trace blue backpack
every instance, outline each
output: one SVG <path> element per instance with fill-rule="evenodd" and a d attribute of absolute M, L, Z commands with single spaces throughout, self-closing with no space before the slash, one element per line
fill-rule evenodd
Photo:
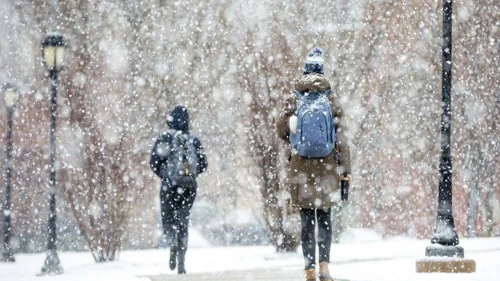
<path fill-rule="evenodd" d="M 296 108 L 297 124 L 297 129 L 296 134 L 290 131 L 290 142 L 292 146 L 293 152 L 302 157 L 311 158 L 320 158 L 325 157 L 331 153 L 335 144 L 335 127 L 330 104 L 328 98 L 332 90 L 326 90 L 322 92 L 308 92 L 302 93 L 296 90 L 297 100 Z"/>

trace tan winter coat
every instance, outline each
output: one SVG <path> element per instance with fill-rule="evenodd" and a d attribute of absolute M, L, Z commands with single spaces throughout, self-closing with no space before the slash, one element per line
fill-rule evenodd
<path fill-rule="evenodd" d="M 291 150 L 289 145 L 288 152 L 290 162 L 287 180 L 287 185 L 291 194 L 292 204 L 298 208 L 315 209 L 327 209 L 332 207 L 335 201 L 340 201 L 340 174 L 351 174 L 351 169 L 350 154 L 343 111 L 340 105 L 338 96 L 333 92 L 329 98 L 336 126 L 336 148 L 339 158 L 338 164 L 334 158 L 335 150 L 325 158 L 303 158 L 295 154 L 291 156 Z M 295 114 L 296 106 L 296 95 L 292 92 L 285 95 L 276 125 L 277 131 L 280 138 L 289 144 L 289 118 Z M 323 76 L 315 74 L 310 74 L 299 77 L 295 82 L 295 89 L 301 92 L 316 92 L 330 89 L 330 82 Z"/>

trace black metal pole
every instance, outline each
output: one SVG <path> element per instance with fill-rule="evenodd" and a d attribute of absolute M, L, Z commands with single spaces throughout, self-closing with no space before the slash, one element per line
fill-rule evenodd
<path fill-rule="evenodd" d="M 14 108 L 7 108 L 8 122 L 7 138 L 6 165 L 6 193 L 4 211 L 4 235 L 2 261 L 7 262 L 16 262 L 11 248 L 10 242 L 11 232 L 11 196 L 12 174 L 13 163 L 12 162 L 12 140 L 13 120 L 13 116 Z"/>
<path fill-rule="evenodd" d="M 57 248 L 56 244 L 57 240 L 56 227 L 56 220 L 57 216 L 56 205 L 56 170 L 55 166 L 56 154 L 56 125 L 57 103 L 57 70 L 50 70 L 51 90 L 51 96 L 50 141 L 50 186 L 49 190 L 50 196 L 50 205 L 48 223 L 48 228 L 49 238 L 47 248 L 48 251 L 46 260 L 42 269 L 42 273 L 53 273 L 57 274 L 62 272 L 62 268 L 60 266 L 60 261 L 57 254 Z"/>
<path fill-rule="evenodd" d="M 431 243 L 451 247 L 428 247 L 426 250 L 426 256 L 452 256 L 463 257 L 463 248 L 457 246 L 459 243 L 459 239 L 455 229 L 452 207 L 452 166 L 450 133 L 451 131 L 451 115 L 452 61 L 452 0 L 443 0 L 443 30 L 442 53 L 442 100 L 441 104 L 442 110 L 441 133 L 441 152 L 439 170 L 440 174 L 438 202 L 438 207 L 435 231 Z"/>

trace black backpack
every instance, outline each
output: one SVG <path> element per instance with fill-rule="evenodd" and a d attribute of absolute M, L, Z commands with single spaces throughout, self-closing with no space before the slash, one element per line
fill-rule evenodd
<path fill-rule="evenodd" d="M 172 186 L 192 186 L 197 176 L 197 155 L 196 148 L 194 145 L 194 137 L 189 134 L 185 134 L 181 131 L 170 130 L 169 132 L 172 138 L 170 146 L 167 155 L 167 176 Z"/>

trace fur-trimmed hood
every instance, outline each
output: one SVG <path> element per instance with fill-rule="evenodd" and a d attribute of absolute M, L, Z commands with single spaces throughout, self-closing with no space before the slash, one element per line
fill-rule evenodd
<path fill-rule="evenodd" d="M 295 83 L 295 89 L 300 92 L 320 92 L 331 88 L 330 83 L 323 75 L 313 73 L 311 74 L 301 76 L 295 80 L 294 85 Z"/>

